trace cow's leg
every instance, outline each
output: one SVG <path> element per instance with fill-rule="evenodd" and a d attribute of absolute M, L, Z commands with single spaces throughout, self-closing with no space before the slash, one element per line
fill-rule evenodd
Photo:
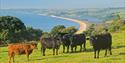
<path fill-rule="evenodd" d="M 9 63 L 11 63 L 11 59 L 13 56 L 13 54 L 10 54 L 9 57 Z"/>
<path fill-rule="evenodd" d="M 63 45 L 63 53 L 65 53 L 65 45 Z"/>
<path fill-rule="evenodd" d="M 71 46 L 71 52 L 73 52 L 73 46 Z"/>
<path fill-rule="evenodd" d="M 94 58 L 96 58 L 96 50 L 94 50 Z"/>
<path fill-rule="evenodd" d="M 67 53 L 69 53 L 69 44 L 67 47 Z"/>
<path fill-rule="evenodd" d="M 27 54 L 27 59 L 29 62 L 29 54 Z"/>
<path fill-rule="evenodd" d="M 7 63 L 11 63 L 11 58 L 13 57 L 9 56 L 9 62 Z"/>
<path fill-rule="evenodd" d="M 15 62 L 14 59 L 15 54 L 14 56 L 13 54 L 13 62 Z"/>
<path fill-rule="evenodd" d="M 58 55 L 58 47 L 56 50 L 56 55 Z"/>
<path fill-rule="evenodd" d="M 14 56 L 13 58 L 13 63 L 14 61 Z"/>
<path fill-rule="evenodd" d="M 107 48 L 105 51 L 105 56 L 107 56 Z"/>
<path fill-rule="evenodd" d="M 112 55 L 111 46 L 109 49 L 110 53 L 110 55 Z"/>
<path fill-rule="evenodd" d="M 13 63 L 14 61 L 14 55 L 15 57 L 14 53 L 10 53 L 9 56 L 9 63 L 11 63 L 11 58 L 13 58 Z"/>
<path fill-rule="evenodd" d="M 43 56 L 45 56 L 45 52 L 46 48 L 42 48 L 43 54 Z"/>
<path fill-rule="evenodd" d="M 27 57 L 28 62 L 29 60 L 29 54 L 28 50 L 25 50 L 26 55 Z"/>
<path fill-rule="evenodd" d="M 84 44 L 84 49 L 86 52 L 86 41 Z"/>
<path fill-rule="evenodd" d="M 75 46 L 75 53 L 77 49 L 77 46 Z"/>
<path fill-rule="evenodd" d="M 53 55 L 55 55 L 55 48 L 53 48 Z"/>
<path fill-rule="evenodd" d="M 99 48 L 97 58 L 99 58 L 99 54 L 100 50 Z"/>
<path fill-rule="evenodd" d="M 82 50 L 82 45 L 80 45 L 80 53 Z"/>

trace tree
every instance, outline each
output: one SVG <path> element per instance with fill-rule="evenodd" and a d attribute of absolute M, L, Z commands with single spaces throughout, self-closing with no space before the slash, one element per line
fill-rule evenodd
<path fill-rule="evenodd" d="M 9 16 L 4 16 L 0 17 L 0 31 L 9 30 L 7 31 L 14 32 L 22 30 L 25 30 L 26 28 L 23 22 L 19 19 L 15 17 Z"/>
<path fill-rule="evenodd" d="M 95 29 L 96 24 L 95 26 L 95 24 L 91 24 L 88 28 L 86 32 L 85 30 L 84 33 L 87 35 L 91 35 L 92 31 L 96 30 Z"/>
<path fill-rule="evenodd" d="M 53 27 L 51 31 L 51 34 L 56 34 L 60 32 L 64 29 L 65 29 L 65 26 L 63 25 L 58 25 L 54 27 Z"/>
<path fill-rule="evenodd" d="M 1 37 L 0 38 L 2 42 L 8 43 L 8 41 L 11 42 L 11 39 L 15 39 L 13 38 L 12 37 L 16 34 L 14 33 L 20 32 L 26 29 L 26 28 L 23 22 L 19 19 L 15 17 L 9 16 L 1 16 L 0 19 L 0 29 Z"/>
<path fill-rule="evenodd" d="M 10 40 L 14 42 L 18 42 L 21 41 L 19 42 L 32 41 L 38 41 L 40 38 L 42 34 L 42 30 L 38 29 L 35 29 L 31 27 L 27 27 L 26 30 L 19 32 L 15 33 L 13 37 L 11 38 L 15 38 L 15 39 Z"/>
<path fill-rule="evenodd" d="M 26 37 L 30 37 L 29 38 L 30 41 L 35 40 L 35 41 L 40 39 L 41 35 L 42 35 L 43 31 L 39 29 L 35 29 L 31 27 L 27 27 L 26 32 L 30 35 Z M 25 33 L 24 32 L 24 34 L 25 34 Z"/>
<path fill-rule="evenodd" d="M 35 29 L 31 27 L 26 27 L 23 22 L 19 19 L 15 17 L 9 16 L 1 16 L 0 19 L 0 29 L 1 27 L 0 32 L 0 44 L 1 42 L 5 44 L 8 43 L 24 42 L 27 41 L 35 41 L 40 39 L 38 38 L 40 38 L 42 34 L 42 30 L 38 29 Z"/>
<path fill-rule="evenodd" d="M 62 30 L 61 33 L 66 33 L 73 34 L 78 30 L 73 26 L 71 27 L 69 27 Z"/>
<path fill-rule="evenodd" d="M 120 15 L 116 15 L 116 18 L 114 18 L 112 23 L 111 23 L 109 27 L 111 32 L 116 32 L 117 31 L 124 30 L 125 29 L 124 25 L 124 21 L 121 19 Z"/>
<path fill-rule="evenodd" d="M 51 34 L 47 32 L 43 32 L 42 36 L 43 38 L 47 38 L 51 37 Z"/>

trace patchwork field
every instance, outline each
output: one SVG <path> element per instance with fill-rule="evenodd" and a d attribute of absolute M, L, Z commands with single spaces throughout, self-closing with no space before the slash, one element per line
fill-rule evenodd
<path fill-rule="evenodd" d="M 91 47 L 89 41 L 87 41 L 87 47 L 86 45 L 87 51 L 85 52 L 69 53 L 62 53 L 62 45 L 59 51 L 59 55 L 57 55 L 53 56 L 52 54 L 52 50 L 49 50 L 49 48 L 46 52 L 46 56 L 42 56 L 42 54 L 40 50 L 40 43 L 38 46 L 38 50 L 34 50 L 32 54 L 30 56 L 30 61 L 27 61 L 27 59 L 25 55 L 18 56 L 20 55 L 15 56 L 15 62 L 13 63 L 124 63 L 125 61 L 125 31 L 122 32 L 112 33 L 113 39 L 112 49 L 113 55 L 110 56 L 109 53 L 107 57 L 104 57 L 104 52 L 106 51 L 102 50 L 100 53 L 100 57 L 99 59 L 95 59 L 93 58 L 93 54 L 92 45 Z M 8 56 L 7 47 L 0 47 L 0 63 L 8 63 Z M 79 48 L 76 50 L 79 51 Z"/>

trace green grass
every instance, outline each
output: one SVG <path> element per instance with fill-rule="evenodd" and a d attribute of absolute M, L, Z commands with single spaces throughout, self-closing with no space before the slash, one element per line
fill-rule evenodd
<path fill-rule="evenodd" d="M 91 51 L 92 49 L 92 45 L 91 47 L 88 40 L 87 43 L 87 52 L 70 53 L 62 53 L 62 46 L 59 51 L 59 55 L 57 55 L 53 56 L 52 54 L 52 50 L 47 50 L 46 52 L 46 56 L 42 56 L 41 52 L 40 51 L 40 44 L 38 45 L 39 49 L 38 50 L 34 50 L 32 54 L 30 56 L 30 61 L 28 62 L 26 56 L 24 55 L 16 55 L 15 59 L 15 63 L 123 63 L 125 62 L 125 31 L 121 32 L 115 33 L 112 33 L 113 37 L 113 46 L 112 44 L 113 50 L 112 48 L 113 55 L 110 56 L 109 54 L 108 57 L 104 57 L 104 52 L 106 51 L 102 50 L 100 53 L 100 58 L 98 59 L 94 59 L 93 56 L 93 51 Z M 7 47 L 1 47 L 0 50 L 0 63 L 7 63 L 8 61 L 8 56 Z M 79 48 L 78 49 L 79 51 Z"/>

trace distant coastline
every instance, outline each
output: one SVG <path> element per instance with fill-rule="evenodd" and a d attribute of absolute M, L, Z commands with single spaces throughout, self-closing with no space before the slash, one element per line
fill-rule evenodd
<path fill-rule="evenodd" d="M 51 17 L 63 19 L 74 22 L 78 23 L 80 25 L 79 30 L 75 33 L 78 34 L 79 34 L 83 32 L 84 31 L 86 31 L 87 27 L 87 23 L 86 25 L 85 21 L 78 20 L 70 18 L 62 17 L 57 16 L 53 15 L 51 15 Z"/>

